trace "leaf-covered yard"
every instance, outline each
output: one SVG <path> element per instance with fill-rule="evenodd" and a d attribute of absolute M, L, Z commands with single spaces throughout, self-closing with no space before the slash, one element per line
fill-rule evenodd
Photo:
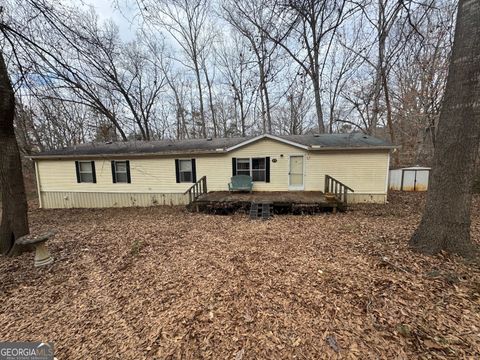
<path fill-rule="evenodd" d="M 38 233 L 55 227 L 60 233 L 48 244 L 56 260 L 50 267 L 33 269 L 33 254 L 25 254 L 18 258 L 3 258 L 0 263 L 0 339 L 5 340 L 31 340 L 54 341 L 58 359 L 87 359 L 216 358 L 220 359 L 309 358 L 475 358 L 480 352 L 480 269 L 451 256 L 426 257 L 408 251 L 406 242 L 419 221 L 424 199 L 422 194 L 392 194 L 388 206 L 360 206 L 344 214 L 323 214 L 312 216 L 278 216 L 266 222 L 251 221 L 243 214 L 224 216 L 189 213 L 183 209 L 166 207 L 86 210 L 32 210 L 30 214 L 32 230 Z M 476 197 L 472 230 L 475 241 L 480 241 L 480 198 Z"/>

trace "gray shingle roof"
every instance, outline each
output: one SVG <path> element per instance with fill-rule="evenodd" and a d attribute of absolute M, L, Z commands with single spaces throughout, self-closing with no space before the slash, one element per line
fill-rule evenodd
<path fill-rule="evenodd" d="M 382 149 L 389 149 L 394 147 L 388 142 L 371 136 L 355 133 L 351 134 L 286 135 L 267 135 L 256 137 L 246 137 L 202 139 L 144 141 L 137 141 L 106 143 L 93 143 L 83 144 L 65 148 L 38 153 L 31 158 L 67 157 L 117 155 L 156 155 L 214 153 L 218 153 L 227 152 L 231 147 L 240 146 L 240 144 L 262 139 L 264 137 L 270 137 L 282 141 L 296 144 L 301 147 L 307 147 L 312 150 L 381 148 Z"/>
<path fill-rule="evenodd" d="M 285 139 L 305 145 L 310 146 L 319 146 L 323 148 L 337 148 L 380 147 L 393 148 L 392 144 L 384 140 L 371 136 L 359 133 L 349 133 L 347 134 L 320 134 L 298 135 L 289 135 L 279 136 Z"/>

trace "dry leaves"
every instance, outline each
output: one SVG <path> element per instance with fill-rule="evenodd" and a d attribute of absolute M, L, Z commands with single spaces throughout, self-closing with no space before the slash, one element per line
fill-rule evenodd
<path fill-rule="evenodd" d="M 56 260 L 52 266 L 42 269 L 33 269 L 33 254 L 25 254 L 16 259 L 3 258 L 0 263 L 0 324 L 0 340 L 46 340 L 55 342 L 58 359 L 81 359 L 118 358 L 124 359 L 203 358 L 237 359 L 270 358 L 475 358 L 480 352 L 480 269 L 452 256 L 427 257 L 409 251 L 406 243 L 419 221 L 423 202 L 422 194 L 393 194 L 389 205 L 361 205 L 346 214 L 306 216 L 277 216 L 266 222 L 250 221 L 246 215 L 223 216 L 189 213 L 180 208 L 143 208 L 88 210 L 31 210 L 32 231 L 41 232 L 54 227 L 60 231 L 48 245 Z M 472 233 L 474 239 L 480 240 L 480 198 L 476 197 Z"/>

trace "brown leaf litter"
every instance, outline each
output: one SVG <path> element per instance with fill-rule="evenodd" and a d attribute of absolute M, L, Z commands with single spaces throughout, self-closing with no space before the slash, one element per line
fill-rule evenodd
<path fill-rule="evenodd" d="M 3 258 L 0 263 L 0 324 L 0 339 L 4 341 L 54 341 L 58 359 L 203 359 L 277 359 L 362 358 L 413 359 L 478 358 L 480 351 L 480 269 L 453 256 L 426 257 L 410 251 L 406 243 L 419 221 L 423 205 L 423 195 L 393 193 L 388 205 L 361 205 L 346 213 L 305 216 L 282 215 L 265 222 L 248 220 L 247 215 L 220 216 L 186 212 L 183 208 L 159 207 L 155 208 L 43 210 L 32 209 L 30 215 L 32 231 L 40 233 L 55 227 L 59 232 L 48 245 L 56 261 L 50 266 L 38 270 L 33 267 L 33 254 L 25 254 L 17 258 Z M 472 223 L 472 237 L 480 242 L 480 197 L 475 199 Z"/>

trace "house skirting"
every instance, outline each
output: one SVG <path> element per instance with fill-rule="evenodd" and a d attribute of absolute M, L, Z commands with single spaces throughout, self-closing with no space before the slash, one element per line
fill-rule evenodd
<path fill-rule="evenodd" d="M 99 208 L 122 207 L 130 207 L 135 206 L 144 207 L 162 205 L 188 205 L 188 196 L 181 193 L 132 193 L 110 192 L 95 192 L 41 191 L 40 207 L 48 209 L 63 208 Z M 384 204 L 387 199 L 387 194 L 366 194 L 354 193 L 348 195 L 348 202 L 352 204 L 357 203 L 377 203 Z"/>
<path fill-rule="evenodd" d="M 109 192 L 73 192 L 41 191 L 40 207 L 49 209 L 60 208 L 99 208 L 122 207 L 129 207 L 136 206 L 143 207 L 161 205 L 184 205 L 188 204 L 188 197 L 182 193 L 131 193 Z"/>
<path fill-rule="evenodd" d="M 387 194 L 383 193 L 384 194 L 359 193 L 349 193 L 348 196 L 348 203 L 351 204 L 364 203 L 368 203 L 385 204 L 387 201 Z"/>

